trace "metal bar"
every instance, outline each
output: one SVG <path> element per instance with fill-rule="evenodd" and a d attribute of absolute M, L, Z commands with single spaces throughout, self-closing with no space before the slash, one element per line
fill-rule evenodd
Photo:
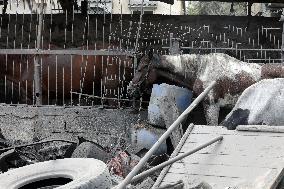
<path fill-rule="evenodd" d="M 181 139 L 174 151 L 171 155 L 170 158 L 171 159 L 177 156 L 181 149 L 191 132 L 194 127 L 194 124 L 190 124 Z M 170 168 L 172 166 L 168 166 L 164 168 L 159 175 L 159 176 L 155 182 L 155 183 L 152 187 L 152 188 L 156 188 L 156 187 L 160 186 L 160 185 L 166 174 Z"/>
<path fill-rule="evenodd" d="M 150 169 L 139 174 L 132 179 L 131 182 L 135 182 L 141 179 L 146 177 L 154 172 L 163 168 L 176 162 L 180 160 L 205 148 L 212 144 L 217 142 L 223 140 L 223 136 L 220 136 L 216 138 L 211 140 L 204 144 L 194 149 L 184 153 L 158 165 Z"/>
<path fill-rule="evenodd" d="M 47 50 L 25 49 L 0 49 L 0 54 L 23 54 L 42 55 L 92 55 L 97 56 L 95 55 L 102 56 L 123 56 L 123 55 L 127 56 L 134 57 L 134 53 L 125 51 L 119 51 L 113 50 L 115 51 L 107 50 L 77 50 L 73 49 L 55 50 Z"/>
<path fill-rule="evenodd" d="M 174 122 L 167 130 L 152 147 L 139 162 L 133 169 L 126 177 L 117 187 L 117 189 L 123 189 L 130 183 L 132 179 L 139 171 L 159 147 L 170 135 L 173 131 L 175 129 L 179 126 L 179 125 L 196 106 L 205 98 L 210 91 L 216 85 L 216 81 L 214 81 L 194 100 L 191 104 Z"/>
<path fill-rule="evenodd" d="M 283 22 L 282 37 L 282 46 L 281 47 L 282 51 L 281 56 L 282 62 L 284 65 L 284 16 L 282 15 L 281 19 L 279 20 Z M 284 9 L 283 10 L 284 12 Z"/>
<path fill-rule="evenodd" d="M 184 188 L 184 184 L 182 180 L 178 180 L 180 181 L 175 182 L 177 183 L 167 184 L 161 187 L 155 189 L 183 189 Z"/>
<path fill-rule="evenodd" d="M 142 0 L 141 7 L 140 17 L 138 29 L 136 36 L 135 51 L 136 54 L 137 52 L 138 45 L 140 34 L 141 26 L 143 19 L 142 21 L 144 12 L 143 8 L 144 6 L 144 0 Z"/>
<path fill-rule="evenodd" d="M 38 53 L 35 57 L 34 64 L 34 73 L 35 91 L 35 99 L 36 105 L 41 105 L 42 103 L 42 96 L 41 79 L 41 74 L 40 76 L 41 70 L 41 66 L 39 62 L 40 57 Z M 41 45 L 40 46 L 41 40 L 42 30 L 43 20 L 44 2 L 44 0 L 41 0 L 40 11 L 39 16 L 39 20 L 37 37 L 36 50 L 39 50 Z"/>
<path fill-rule="evenodd" d="M 18 148 L 26 147 L 28 146 L 32 146 L 45 143 L 54 142 L 64 142 L 68 143 L 77 144 L 77 142 L 67 140 L 59 139 L 55 139 L 51 140 L 46 140 L 37 142 L 31 143 L 20 145 L 15 146 L 11 147 L 3 148 L 0 149 L 0 152 L 2 152 L 13 149 Z"/>
<path fill-rule="evenodd" d="M 132 101 L 140 102 L 140 100 L 135 100 L 125 99 L 119 98 L 121 99 L 117 98 L 104 97 L 92 95 L 86 94 L 75 92 L 69 92 L 72 94 L 76 94 L 81 96 L 85 96 L 91 98 L 95 98 L 105 100 L 116 100 L 125 101 L 134 102 Z M 149 103 L 149 101 L 141 101 L 144 103 Z"/>
<path fill-rule="evenodd" d="M 202 48 L 186 47 L 179 47 L 182 49 L 197 50 L 227 50 L 242 51 L 275 51 L 280 52 L 283 50 L 281 49 L 248 49 L 232 48 L 205 48 L 207 47 Z M 170 47 L 161 47 L 164 49 L 170 49 Z"/>

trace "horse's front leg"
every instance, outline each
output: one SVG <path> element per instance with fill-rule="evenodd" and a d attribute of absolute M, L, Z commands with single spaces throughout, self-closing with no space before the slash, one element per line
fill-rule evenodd
<path fill-rule="evenodd" d="M 205 118 L 206 116 L 207 125 L 214 125 L 214 126 L 218 125 L 218 120 L 219 116 L 220 106 L 218 103 L 209 103 L 205 101 L 203 104 L 204 108 Z"/>

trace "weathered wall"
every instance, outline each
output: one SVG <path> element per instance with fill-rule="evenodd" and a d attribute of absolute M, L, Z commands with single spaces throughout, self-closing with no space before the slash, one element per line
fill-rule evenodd
<path fill-rule="evenodd" d="M 118 143 L 118 139 L 121 138 L 120 145 L 124 146 L 126 141 L 124 139 L 130 140 L 130 134 L 132 126 L 138 122 L 138 120 L 142 120 L 146 118 L 147 115 L 144 111 L 139 114 L 134 114 L 128 109 L 121 109 L 119 110 L 82 107 L 66 108 L 68 107 L 57 107 L 53 106 L 47 107 L 17 106 L 0 105 L 0 125 L 1 131 L 5 138 L 6 139 L 13 143 L 23 143 L 54 138 L 67 139 L 76 141 L 78 135 L 93 141 L 97 141 L 100 145 L 105 146 L 113 145 L 114 146 Z"/>

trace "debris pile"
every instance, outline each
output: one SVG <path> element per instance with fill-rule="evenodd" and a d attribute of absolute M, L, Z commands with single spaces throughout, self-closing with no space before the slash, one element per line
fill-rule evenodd
<path fill-rule="evenodd" d="M 0 171 L 3 173 L 15 168 L 23 167 L 24 166 L 50 160 L 69 158 L 92 158 L 100 160 L 106 164 L 111 175 L 111 179 L 114 186 L 121 182 L 133 168 L 137 165 L 140 160 L 155 142 L 163 131 L 163 129 L 156 129 L 151 127 L 147 124 L 142 122 L 133 126 L 132 136 L 133 135 L 133 144 L 126 149 L 119 145 L 113 149 L 114 144 L 111 146 L 102 146 L 96 142 L 88 140 L 79 136 L 77 141 L 65 141 L 60 139 L 56 140 L 57 139 L 36 142 L 28 144 L 13 145 L 13 144 L 6 145 L 2 147 L 0 158 Z M 166 144 L 165 145 L 165 149 L 160 150 L 159 154 L 153 156 L 144 167 L 141 172 L 154 166 L 168 159 Z M 159 173 L 157 170 L 157 173 L 143 181 L 144 180 L 138 181 L 129 186 L 129 188 L 150 188 L 153 184 Z M 137 140 L 139 137 L 139 130 L 147 131 L 146 136 L 154 137 L 155 140 L 145 148 L 142 144 L 138 149 Z M 138 140 L 146 140 L 143 137 Z M 3 139 L 3 145 L 5 144 L 5 139 Z"/>

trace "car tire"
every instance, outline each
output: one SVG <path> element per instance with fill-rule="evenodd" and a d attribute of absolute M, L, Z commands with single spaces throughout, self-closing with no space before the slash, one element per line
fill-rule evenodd
<path fill-rule="evenodd" d="M 26 166 L 11 170 L 0 175 L 0 188 L 11 189 L 17 189 L 39 181 L 56 178 L 67 178 L 72 181 L 55 188 L 58 189 L 106 189 L 111 188 L 111 180 L 109 172 L 106 164 L 99 160 L 90 158 L 67 158 L 65 159 L 61 159 L 42 162 Z"/>

